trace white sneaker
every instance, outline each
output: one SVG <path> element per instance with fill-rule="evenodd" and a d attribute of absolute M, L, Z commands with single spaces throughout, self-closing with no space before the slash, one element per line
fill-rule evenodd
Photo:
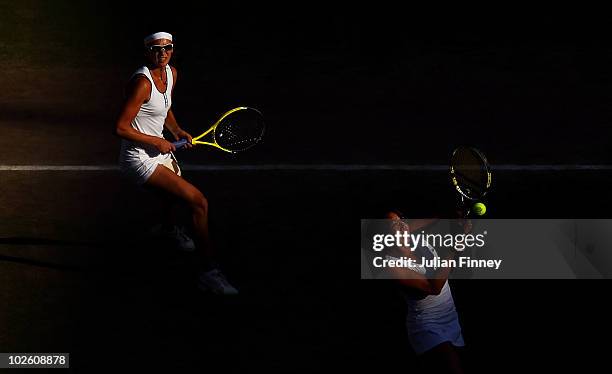
<path fill-rule="evenodd" d="M 177 249 L 190 252 L 196 249 L 194 241 L 185 233 L 185 229 L 181 227 L 174 226 L 170 229 L 164 228 L 160 223 L 150 230 L 150 234 L 154 237 L 159 239 L 171 241 L 175 247 Z"/>
<path fill-rule="evenodd" d="M 202 290 L 206 292 L 211 292 L 218 295 L 238 295 L 238 290 L 229 283 L 225 276 L 220 270 L 215 268 L 215 269 L 206 272 L 202 272 L 199 276 L 198 281 L 198 287 Z"/>

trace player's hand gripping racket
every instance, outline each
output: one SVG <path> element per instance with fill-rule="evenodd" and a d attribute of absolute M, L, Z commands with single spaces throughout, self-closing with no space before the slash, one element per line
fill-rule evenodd
<path fill-rule="evenodd" d="M 223 151 L 231 153 L 241 152 L 250 148 L 260 142 L 263 137 L 265 126 L 262 115 L 258 110 L 247 107 L 237 107 L 225 113 L 207 130 L 200 135 L 193 138 L 192 144 L 201 144 L 215 147 Z M 186 145 L 188 141 L 186 138 L 172 143 L 178 149 Z"/>
<path fill-rule="evenodd" d="M 471 212 L 472 206 L 483 199 L 491 185 L 491 171 L 490 166 L 486 158 L 479 150 L 469 147 L 459 147 L 453 151 L 450 163 L 450 179 L 458 195 L 459 209 L 464 217 L 467 218 Z"/>

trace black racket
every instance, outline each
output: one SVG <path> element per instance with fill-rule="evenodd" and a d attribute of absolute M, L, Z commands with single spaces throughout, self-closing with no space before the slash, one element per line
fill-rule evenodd
<path fill-rule="evenodd" d="M 458 200 L 458 207 L 465 217 L 469 216 L 473 205 L 482 200 L 487 193 L 491 185 L 491 171 L 490 166 L 485 156 L 480 151 L 475 148 L 469 147 L 459 147 L 453 151 L 450 162 L 450 176 L 451 182 L 457 192 Z"/>

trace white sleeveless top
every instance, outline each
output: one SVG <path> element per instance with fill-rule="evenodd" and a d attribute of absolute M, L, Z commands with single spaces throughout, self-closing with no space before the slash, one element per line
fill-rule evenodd
<path fill-rule="evenodd" d="M 132 79 L 137 75 L 145 75 L 150 82 L 152 87 L 149 101 L 143 104 L 138 113 L 132 122 L 132 127 L 142 133 L 153 136 L 162 137 L 163 128 L 168 111 L 171 105 L 171 96 L 173 85 L 173 78 L 171 69 L 169 65 L 166 66 L 167 82 L 167 88 L 165 95 L 159 92 L 147 67 L 141 67 L 132 75 Z"/>
<path fill-rule="evenodd" d="M 143 75 L 151 82 L 151 89 L 150 98 L 147 102 L 142 104 L 140 109 L 136 116 L 130 124 L 136 130 L 147 135 L 163 138 L 163 131 L 166 118 L 171 106 L 172 102 L 173 77 L 171 68 L 168 64 L 166 67 L 167 79 L 167 88 L 165 94 L 160 92 L 156 87 L 150 72 L 148 68 L 144 66 L 140 68 L 132 75 L 131 79 L 138 75 Z M 153 146 L 145 143 L 135 142 L 126 139 L 122 139 L 120 155 L 120 165 L 122 170 L 130 174 L 134 175 L 139 183 L 144 183 L 152 173 L 158 163 L 162 162 L 167 158 L 171 157 L 171 154 L 163 155 Z"/>
<path fill-rule="evenodd" d="M 421 354 L 441 343 L 448 342 L 456 346 L 463 346 L 464 344 L 462 333 L 451 290 L 447 279 L 438 295 L 429 295 L 421 299 L 416 299 L 407 294 L 404 294 L 407 307 L 406 325 L 408 332 L 408 338 L 413 348 L 417 354 Z M 431 246 L 415 248 L 419 255 L 431 260 L 434 257 L 438 257 L 437 251 Z M 429 268 L 428 272 L 434 272 L 435 270 Z"/>
<path fill-rule="evenodd" d="M 173 77 L 171 68 L 168 64 L 166 67 L 167 79 L 167 87 L 165 95 L 158 91 L 148 68 L 144 66 L 140 68 L 132 75 L 131 79 L 138 75 L 144 75 L 151 83 L 151 87 L 150 100 L 142 104 L 139 111 L 131 124 L 134 129 L 144 134 L 163 138 L 162 134 L 166 118 L 172 102 Z M 144 152 L 151 157 L 153 157 L 160 153 L 156 148 L 149 145 L 123 139 L 122 144 L 122 156 L 145 156 Z"/>

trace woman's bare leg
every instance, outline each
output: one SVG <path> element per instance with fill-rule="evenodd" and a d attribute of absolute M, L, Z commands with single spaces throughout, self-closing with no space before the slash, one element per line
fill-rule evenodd
<path fill-rule="evenodd" d="M 457 349 L 449 342 L 443 342 L 420 356 L 423 372 L 428 373 L 439 373 L 460 374 L 464 374 Z"/>
<path fill-rule="evenodd" d="M 209 237 L 208 222 L 208 202 L 202 193 L 194 186 L 162 165 L 158 165 L 151 177 L 147 180 L 146 185 L 150 187 L 156 188 L 171 194 L 187 204 L 190 208 L 195 235 L 196 245 L 205 263 L 212 261 L 213 252 Z"/>

